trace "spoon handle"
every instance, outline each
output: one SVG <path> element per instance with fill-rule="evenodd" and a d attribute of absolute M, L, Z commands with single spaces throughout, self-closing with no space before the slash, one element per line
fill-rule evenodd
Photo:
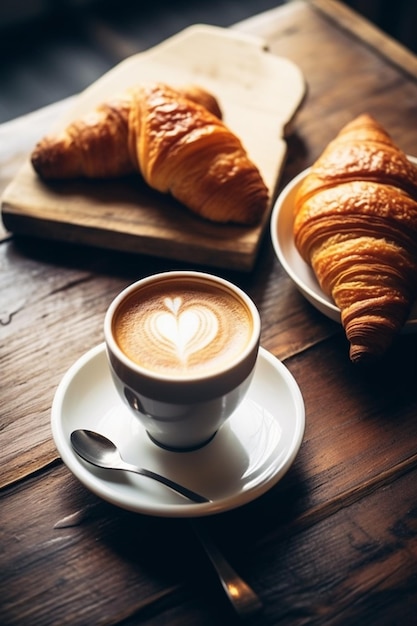
<path fill-rule="evenodd" d="M 125 464 L 119 468 L 127 471 L 131 471 L 138 474 L 152 479 L 157 481 L 190 500 L 197 503 L 211 502 L 211 500 L 176 482 L 164 476 L 147 469 L 137 467 L 130 464 Z"/>
<path fill-rule="evenodd" d="M 228 598 L 236 612 L 242 619 L 251 616 L 260 611 L 263 607 L 262 601 L 252 588 L 240 577 L 223 555 L 219 549 L 198 523 L 192 523 L 193 528 L 213 566 L 216 571 L 223 588 Z"/>

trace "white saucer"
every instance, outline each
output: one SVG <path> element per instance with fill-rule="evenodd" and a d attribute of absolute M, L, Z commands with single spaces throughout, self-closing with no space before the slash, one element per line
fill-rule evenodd
<path fill-rule="evenodd" d="M 271 238 L 275 252 L 284 270 L 307 300 L 317 309 L 332 320 L 341 323 L 340 311 L 332 299 L 327 296 L 321 289 L 311 267 L 303 260 L 295 246 L 293 232 L 294 219 L 293 215 L 295 195 L 302 181 L 311 168 L 307 168 L 289 182 L 279 195 L 273 209 L 271 216 Z M 403 332 L 417 332 L 417 304 L 416 302 L 404 327 Z M 410 160 L 417 164 L 417 158 L 409 156 Z"/>
<path fill-rule="evenodd" d="M 140 513 L 170 517 L 190 517 L 214 514 L 241 506 L 262 495 L 280 480 L 294 461 L 302 441 L 305 425 L 304 402 L 298 386 L 291 374 L 279 360 L 261 347 L 254 378 L 245 400 L 208 445 L 198 450 L 190 452 L 173 452 L 162 449 L 152 442 L 139 422 L 123 405 L 114 389 L 107 363 L 104 343 L 84 354 L 65 374 L 54 396 L 51 420 L 53 438 L 64 463 L 83 484 L 98 496 L 120 507 Z M 210 498 L 212 502 L 199 504 L 191 503 L 157 482 L 129 473 L 99 469 L 81 460 L 72 449 L 69 435 L 76 428 L 86 428 L 97 431 L 111 438 L 119 447 L 125 460 L 159 472 Z"/>

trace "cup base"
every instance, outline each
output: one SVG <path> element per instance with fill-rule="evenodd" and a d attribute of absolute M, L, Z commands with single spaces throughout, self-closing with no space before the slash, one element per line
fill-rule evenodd
<path fill-rule="evenodd" d="M 177 452 L 191 452 L 199 449 L 205 446 L 213 440 L 218 431 L 216 431 L 206 440 L 196 445 L 192 446 L 183 447 L 175 446 L 170 446 L 166 444 L 162 443 L 156 439 L 146 430 L 147 435 L 154 444 L 163 449 L 168 451 Z"/>

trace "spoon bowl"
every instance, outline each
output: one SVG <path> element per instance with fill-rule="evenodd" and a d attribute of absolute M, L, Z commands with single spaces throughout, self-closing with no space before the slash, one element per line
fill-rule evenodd
<path fill-rule="evenodd" d="M 211 502 L 208 498 L 168 478 L 150 470 L 133 465 L 124 461 L 114 443 L 106 437 L 96 432 L 85 429 L 79 429 L 71 432 L 71 443 L 75 451 L 81 458 L 97 467 L 115 470 L 129 471 L 156 480 L 189 500 L 198 503 Z"/>

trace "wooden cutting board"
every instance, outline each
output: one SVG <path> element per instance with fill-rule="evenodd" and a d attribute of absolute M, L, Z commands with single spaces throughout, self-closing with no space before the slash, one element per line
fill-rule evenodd
<path fill-rule="evenodd" d="M 149 189 L 138 176 L 115 180 L 97 181 L 72 181 L 44 183 L 34 174 L 29 159 L 4 192 L 2 199 L 2 216 L 5 227 L 11 232 L 143 254 L 159 256 L 201 264 L 248 271 L 253 267 L 261 239 L 270 216 L 270 209 L 261 224 L 255 227 L 214 224 L 195 215 L 171 198 Z M 231 30 L 210 26 L 194 25 L 151 49 L 128 58 L 107 73 L 77 97 L 74 104 L 50 131 L 59 130 L 110 97 L 136 84 L 151 81 L 164 81 L 174 86 L 192 83 L 205 87 L 216 96 L 221 106 L 225 123 L 240 138 L 250 157 L 258 167 L 270 191 L 271 205 L 286 155 L 285 133 L 302 101 L 305 91 L 305 81 L 299 68 L 288 60 L 268 53 L 262 41 Z"/>

